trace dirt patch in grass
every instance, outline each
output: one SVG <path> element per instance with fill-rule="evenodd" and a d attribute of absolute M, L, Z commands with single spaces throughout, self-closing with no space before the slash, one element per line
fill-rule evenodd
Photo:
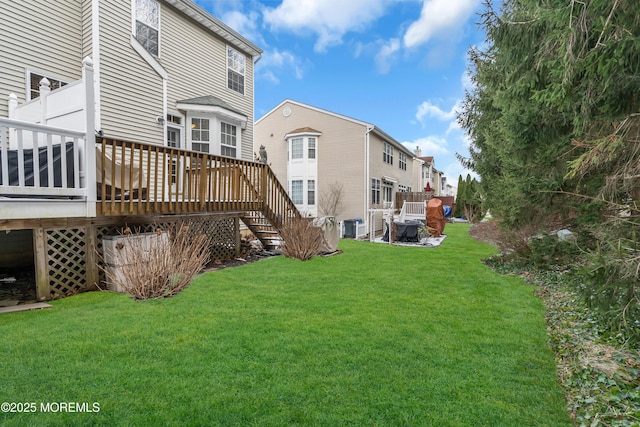
<path fill-rule="evenodd" d="M 281 255 L 281 251 L 270 251 L 263 248 L 259 241 L 255 240 L 243 240 L 241 243 L 241 256 L 227 259 L 217 259 L 210 262 L 204 270 L 204 272 L 239 266 L 275 256 Z"/>
<path fill-rule="evenodd" d="M 469 235 L 473 238 L 479 241 L 493 244 L 497 246 L 497 243 L 496 243 L 500 233 L 498 229 L 497 225 L 495 221 L 487 221 L 470 225 L 469 231 Z"/>

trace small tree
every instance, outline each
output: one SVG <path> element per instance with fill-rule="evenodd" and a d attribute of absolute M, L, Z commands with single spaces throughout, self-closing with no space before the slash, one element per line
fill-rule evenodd
<path fill-rule="evenodd" d="M 471 179 L 471 177 L 468 173 L 464 186 L 463 198 L 462 203 L 458 202 L 462 207 L 465 216 L 471 223 L 478 222 L 484 215 L 484 210 L 482 206 L 482 200 L 480 192 L 480 187 L 479 183 L 475 178 Z"/>
<path fill-rule="evenodd" d="M 343 184 L 337 181 L 328 185 L 327 188 L 320 193 L 318 203 L 319 212 L 324 216 L 332 216 L 337 217 L 344 209 L 343 201 L 344 193 Z"/>

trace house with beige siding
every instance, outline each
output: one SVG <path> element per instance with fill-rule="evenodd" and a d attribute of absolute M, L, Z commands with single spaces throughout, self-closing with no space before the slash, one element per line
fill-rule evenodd
<path fill-rule="evenodd" d="M 287 188 L 291 198 L 301 212 L 309 216 L 322 216 L 322 202 L 336 185 L 342 187 L 343 210 L 338 214 L 338 220 L 359 218 L 366 224 L 370 209 L 392 208 L 396 191 L 414 191 L 414 154 L 392 137 L 374 124 L 310 105 L 287 99 L 275 107 L 255 122 L 254 151 L 258 152 L 261 145 L 266 149 L 268 162 L 283 186 Z"/>
<path fill-rule="evenodd" d="M 190 232 L 211 237 L 211 259 L 240 256 L 240 228 L 244 223 L 269 250 L 281 244 L 280 230 L 300 215 L 269 167 L 253 159 L 254 117 L 254 67 L 263 50 L 189 0 L 0 0 L 0 221 L 0 274 L 15 267 L 18 257 L 25 265 L 34 300 L 46 300 L 105 285 L 105 275 L 98 267 L 105 239 L 121 238 L 124 229 L 156 233 L 188 222 Z M 5 293 L 0 282 L 0 300 Z"/>

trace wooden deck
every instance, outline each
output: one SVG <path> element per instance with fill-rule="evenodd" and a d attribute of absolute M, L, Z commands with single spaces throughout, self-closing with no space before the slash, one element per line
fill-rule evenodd
<path fill-rule="evenodd" d="M 242 221 L 270 250 L 280 244 L 279 230 L 300 214 L 269 166 L 264 164 L 151 144 L 144 144 L 107 138 L 87 137 L 82 133 L 14 120 L 0 118 L 0 228 L 5 236 L 0 242 L 5 248 L 11 247 L 11 230 L 32 230 L 37 299 L 41 301 L 68 295 L 87 289 L 91 289 L 103 281 L 99 267 L 102 237 L 116 235 L 126 228 L 137 229 L 143 232 L 170 228 L 177 223 L 189 223 L 191 227 L 214 238 L 211 249 L 212 259 L 239 256 L 240 242 L 240 225 Z M 67 154 L 59 157 L 64 146 Z"/>

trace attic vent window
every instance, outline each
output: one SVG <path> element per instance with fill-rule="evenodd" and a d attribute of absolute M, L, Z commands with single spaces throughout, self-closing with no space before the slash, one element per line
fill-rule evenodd
<path fill-rule="evenodd" d="M 159 4 L 154 0 L 135 0 L 135 36 L 138 41 L 148 52 L 156 56 L 159 54 L 159 34 L 160 8 Z"/>
<path fill-rule="evenodd" d="M 227 57 L 228 79 L 228 88 L 240 93 L 244 95 L 245 81 L 245 56 L 231 47 L 227 47 Z"/>

